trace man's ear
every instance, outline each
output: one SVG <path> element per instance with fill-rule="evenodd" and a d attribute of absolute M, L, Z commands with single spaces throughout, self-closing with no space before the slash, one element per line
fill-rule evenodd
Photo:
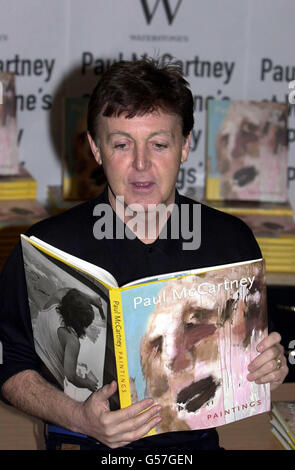
<path fill-rule="evenodd" d="M 87 135 L 90 146 L 91 149 L 95 159 L 100 166 L 102 163 L 100 151 L 96 144 L 90 135 L 88 131 L 87 134 Z"/>
<path fill-rule="evenodd" d="M 187 137 L 184 140 L 182 148 L 181 159 L 181 163 L 184 163 L 187 159 L 189 154 L 190 146 L 190 142 L 192 134 L 192 130 Z"/>

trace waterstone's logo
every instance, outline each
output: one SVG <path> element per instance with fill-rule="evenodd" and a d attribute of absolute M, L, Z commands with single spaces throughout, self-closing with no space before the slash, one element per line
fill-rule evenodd
<path fill-rule="evenodd" d="M 171 9 L 173 8 L 171 5 L 172 1 L 170 0 L 156 0 L 153 5 L 154 6 L 151 6 L 151 2 L 147 0 L 141 0 L 141 3 L 146 20 L 147 24 L 151 23 L 158 7 L 160 3 L 163 5 L 164 9 L 168 22 L 169 25 L 172 25 L 180 6 L 182 2 L 182 0 L 178 0 L 175 6 L 175 3 L 174 6 L 174 10 Z"/>
<path fill-rule="evenodd" d="M 150 241 L 152 242 L 157 239 L 167 239 L 182 240 L 182 250 L 195 250 L 199 248 L 201 243 L 201 204 L 180 204 L 182 205 L 171 204 L 167 206 L 164 204 L 148 204 L 146 208 L 139 204 L 132 204 L 128 205 L 124 204 L 124 196 L 117 196 L 115 204 L 115 212 L 117 216 L 114 224 L 113 210 L 109 204 L 97 204 L 94 209 L 93 215 L 98 218 L 93 227 L 93 234 L 96 239 L 134 239 L 137 237 L 142 240 Z"/>

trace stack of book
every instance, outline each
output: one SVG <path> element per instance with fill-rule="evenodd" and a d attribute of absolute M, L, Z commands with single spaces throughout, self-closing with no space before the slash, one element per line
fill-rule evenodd
<path fill-rule="evenodd" d="M 236 215 L 249 225 L 255 236 L 265 259 L 267 272 L 295 272 L 295 227 L 293 210 L 288 201 L 287 192 L 287 167 L 288 163 L 287 140 L 287 120 L 288 112 L 287 105 L 283 103 L 265 102 L 256 102 L 221 100 L 211 100 L 208 105 L 207 124 L 207 163 L 205 203 L 223 211 Z"/>
<path fill-rule="evenodd" d="M 279 272 L 290 273 L 295 272 L 295 232 L 294 213 L 293 209 L 289 203 L 273 203 L 232 201 L 204 201 L 205 204 L 236 216 L 242 219 L 251 229 L 259 245 L 266 263 L 267 272 Z"/>
<path fill-rule="evenodd" d="M 37 195 L 37 183 L 36 179 L 32 176 L 24 166 L 20 165 L 18 174 L 14 175 L 0 175 L 0 201 L 6 200 L 23 199 L 36 199 Z"/>
<path fill-rule="evenodd" d="M 32 225 L 42 219 L 48 217 L 48 213 L 38 201 L 33 199 L 20 199 L 22 200 L 10 199 L 12 200 L 1 201 L 0 204 L 0 269 L 2 268 L 7 258 L 15 245 L 19 240 L 20 234 L 24 232 Z"/>
<path fill-rule="evenodd" d="M 279 272 L 290 273 L 295 272 L 295 224 L 292 216 L 282 215 L 270 215 L 241 215 L 239 216 L 252 230 L 259 245 L 266 263 L 266 268 L 268 272 Z"/>
<path fill-rule="evenodd" d="M 279 401 L 277 402 L 273 402 L 272 405 L 270 416 L 271 431 L 278 440 L 286 450 L 295 450 L 295 401 L 289 402 Z"/>
<path fill-rule="evenodd" d="M 0 105 L 0 270 L 12 249 L 19 239 L 19 235 L 35 222 L 48 216 L 47 211 L 36 201 L 37 193 L 37 182 L 25 167 L 19 163 L 19 156 L 17 138 L 17 125 L 15 91 L 15 82 L 14 75 L 9 73 L 0 73 L 0 81 L 3 93 Z"/>

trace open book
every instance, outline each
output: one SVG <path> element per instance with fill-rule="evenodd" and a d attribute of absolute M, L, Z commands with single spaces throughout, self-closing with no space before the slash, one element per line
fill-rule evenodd
<path fill-rule="evenodd" d="M 214 427 L 270 410 L 270 385 L 258 385 L 247 380 L 248 365 L 257 355 L 256 345 L 267 335 L 266 296 L 264 263 L 262 259 L 252 261 L 161 275 L 139 280 L 119 288 L 115 279 L 109 272 L 55 248 L 35 238 L 22 235 L 22 247 L 36 351 L 65 392 L 77 400 L 85 400 L 95 389 L 114 379 L 118 382 L 119 400 L 114 399 L 111 404 L 112 408 L 125 407 L 148 396 L 162 405 L 162 422 L 150 434 L 156 433 Z"/>

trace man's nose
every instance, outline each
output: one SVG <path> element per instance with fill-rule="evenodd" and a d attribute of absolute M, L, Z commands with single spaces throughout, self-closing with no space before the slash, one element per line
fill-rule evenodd
<path fill-rule="evenodd" d="M 134 151 L 133 164 L 133 166 L 136 170 L 141 171 L 147 170 L 150 167 L 151 163 L 148 149 L 143 146 L 137 146 Z"/>

